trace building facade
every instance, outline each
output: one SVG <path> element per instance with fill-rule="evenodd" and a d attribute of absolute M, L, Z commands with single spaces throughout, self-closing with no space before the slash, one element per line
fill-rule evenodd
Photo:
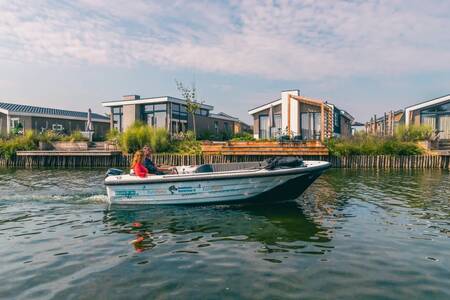
<path fill-rule="evenodd" d="M 87 112 L 72 111 L 34 106 L 0 102 L 0 135 L 5 136 L 9 134 L 14 130 L 20 133 L 26 132 L 28 130 L 33 130 L 39 132 L 50 130 L 57 131 L 65 134 L 69 134 L 75 131 L 85 131 L 86 129 L 88 114 Z M 109 127 L 109 117 L 100 114 L 92 113 L 91 118 L 94 132 L 93 139 L 101 139 L 105 137 Z"/>
<path fill-rule="evenodd" d="M 354 120 L 352 116 L 344 110 L 338 108 L 334 105 L 323 101 L 301 96 L 299 90 L 281 91 L 281 98 L 252 109 L 248 112 L 254 119 L 253 127 L 254 137 L 258 139 L 269 139 L 276 138 L 283 135 L 289 135 L 298 140 L 324 140 L 328 138 L 342 136 L 351 136 L 352 132 L 351 126 Z"/>
<path fill-rule="evenodd" d="M 429 100 L 413 105 L 409 106 L 404 109 L 393 112 L 393 111 L 386 113 L 381 117 L 374 116 L 370 121 L 365 123 L 365 129 L 367 133 L 383 136 L 393 136 L 398 127 L 402 125 L 406 126 L 413 125 L 429 125 L 436 133 L 440 140 L 450 140 L 450 95 L 446 95 L 441 97 Z"/>
<path fill-rule="evenodd" d="M 186 100 L 168 96 L 147 98 L 142 98 L 138 95 L 126 95 L 120 100 L 102 102 L 102 106 L 110 108 L 111 112 L 110 117 L 110 127 L 122 132 L 138 120 L 156 128 L 166 128 L 172 135 L 194 129 L 194 121 L 192 115 L 187 112 Z M 194 114 L 195 118 L 195 127 L 198 137 L 207 133 L 219 135 L 226 135 L 231 136 L 241 131 L 240 120 L 224 113 L 212 113 L 213 106 L 205 104 L 201 104 L 199 110 Z"/>
<path fill-rule="evenodd" d="M 391 111 L 386 113 L 381 117 L 373 116 L 370 121 L 365 123 L 365 129 L 366 133 L 372 134 L 380 136 L 393 136 L 400 125 L 401 126 L 405 124 L 404 114 L 404 110 L 399 110 L 395 111 Z"/>
<path fill-rule="evenodd" d="M 425 101 L 415 105 L 410 106 L 405 108 L 405 125 L 408 126 L 411 124 L 420 125 L 427 125 L 431 127 L 438 135 L 441 140 L 450 140 L 450 95 L 446 95 L 441 97 Z"/>

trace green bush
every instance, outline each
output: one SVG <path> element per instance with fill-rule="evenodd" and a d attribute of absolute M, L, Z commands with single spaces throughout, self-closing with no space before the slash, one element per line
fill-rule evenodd
<path fill-rule="evenodd" d="M 231 141 L 254 141 L 256 140 L 251 133 L 246 132 L 242 132 L 242 133 L 235 134 Z"/>
<path fill-rule="evenodd" d="M 395 137 L 400 140 L 403 141 L 408 141 L 412 142 L 422 140 L 430 140 L 432 136 L 433 132 L 433 130 L 431 126 L 427 125 L 411 125 L 407 127 L 402 125 L 397 128 L 395 133 Z"/>
<path fill-rule="evenodd" d="M 120 140 L 120 133 L 118 129 L 114 128 L 113 127 L 106 135 L 106 140 L 111 143 L 117 145 L 119 144 Z"/>
<path fill-rule="evenodd" d="M 64 137 L 61 134 L 55 131 L 49 130 L 47 130 L 38 135 L 38 137 L 39 141 L 49 143 L 57 141 L 62 141 L 60 140 Z"/>
<path fill-rule="evenodd" d="M 423 153 L 423 151 L 418 145 L 413 142 L 407 141 L 403 141 L 395 137 L 381 137 L 365 134 L 359 134 L 350 138 L 331 139 L 326 142 L 326 146 L 327 146 L 331 155 L 337 156 L 360 155 L 418 155 Z"/>
<path fill-rule="evenodd" d="M 36 150 L 38 145 L 39 137 L 35 132 L 31 131 L 27 131 L 24 135 L 16 136 L 9 139 L 4 139 L 0 140 L 0 157 L 8 159 L 14 157 L 17 151 L 25 151 Z"/>
<path fill-rule="evenodd" d="M 89 141 L 89 139 L 83 135 L 80 131 L 74 131 L 69 135 L 67 136 L 63 136 L 61 139 L 61 141 L 70 142 L 76 142 Z"/>
<path fill-rule="evenodd" d="M 121 134 L 119 140 L 119 145 L 122 151 L 128 153 L 133 153 L 147 145 L 155 152 L 166 152 L 171 150 L 171 145 L 170 136 L 166 129 L 162 128 L 152 128 L 141 122 L 136 122 Z"/>
<path fill-rule="evenodd" d="M 173 147 L 171 150 L 178 153 L 183 154 L 201 154 L 202 150 L 201 147 L 201 143 L 196 139 L 195 134 L 193 131 L 187 131 L 186 133 L 182 133 L 178 134 L 176 139 L 173 142 Z"/>

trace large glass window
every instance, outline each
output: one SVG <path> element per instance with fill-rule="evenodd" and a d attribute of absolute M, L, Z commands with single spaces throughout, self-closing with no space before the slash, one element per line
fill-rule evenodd
<path fill-rule="evenodd" d="M 268 121 L 269 119 L 268 115 L 260 115 L 259 118 L 259 138 L 262 139 L 267 139 L 269 138 L 268 125 L 269 127 Z"/>
<path fill-rule="evenodd" d="M 167 111 L 167 107 L 166 104 L 149 104 L 143 106 L 143 110 L 142 112 L 143 116 L 142 119 L 150 126 L 161 128 L 166 128 Z"/>
<path fill-rule="evenodd" d="M 121 106 L 119 107 L 112 107 L 111 112 L 112 110 L 113 124 L 113 128 L 114 128 L 121 132 L 123 130 L 122 126 L 123 112 L 123 107 Z"/>
<path fill-rule="evenodd" d="M 180 120 L 184 120 L 187 121 L 188 115 L 187 111 L 187 107 L 185 105 L 181 105 L 177 103 L 172 103 L 172 119 Z"/>
<path fill-rule="evenodd" d="M 203 116 L 207 117 L 209 115 L 209 111 L 206 109 L 201 108 L 199 109 L 195 112 L 196 115 Z"/>
<path fill-rule="evenodd" d="M 439 131 L 439 137 L 442 139 L 450 139 L 450 102 L 444 104 L 435 106 L 422 111 L 421 112 L 421 124 L 425 125 L 429 125 L 431 127 L 435 130 Z"/>
<path fill-rule="evenodd" d="M 300 124 L 302 139 L 307 140 L 315 140 L 320 139 L 321 125 L 321 113 L 317 112 L 302 112 L 304 113 L 300 113 Z"/>

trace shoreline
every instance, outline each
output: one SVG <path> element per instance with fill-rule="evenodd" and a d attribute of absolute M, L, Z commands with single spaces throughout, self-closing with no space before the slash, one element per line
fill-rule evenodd
<path fill-rule="evenodd" d="M 48 154 L 29 153 L 18 153 L 18 155 L 10 159 L 0 159 L 0 168 L 60 168 L 64 169 L 69 168 L 94 168 L 129 167 L 131 160 L 131 155 L 125 155 L 114 153 L 93 154 L 85 153 L 64 153 L 60 155 L 56 153 Z M 301 157 L 305 160 L 318 160 L 330 162 L 334 168 L 388 169 L 450 169 L 450 155 L 423 155 L 405 156 L 383 155 L 357 155 L 349 156 L 305 155 Z M 162 153 L 152 155 L 152 158 L 156 164 L 176 166 L 185 165 L 193 165 L 217 163 L 228 163 L 260 161 L 274 156 L 260 155 L 232 155 L 210 154 L 197 155 L 169 154 Z"/>

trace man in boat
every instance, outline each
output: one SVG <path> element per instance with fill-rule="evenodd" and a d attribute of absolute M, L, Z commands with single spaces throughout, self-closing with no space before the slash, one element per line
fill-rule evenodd
<path fill-rule="evenodd" d="M 146 145 L 143 147 L 144 161 L 144 166 L 148 171 L 149 174 L 153 174 L 160 175 L 164 173 L 160 171 L 151 159 L 151 155 L 152 153 L 151 148 Z"/>

